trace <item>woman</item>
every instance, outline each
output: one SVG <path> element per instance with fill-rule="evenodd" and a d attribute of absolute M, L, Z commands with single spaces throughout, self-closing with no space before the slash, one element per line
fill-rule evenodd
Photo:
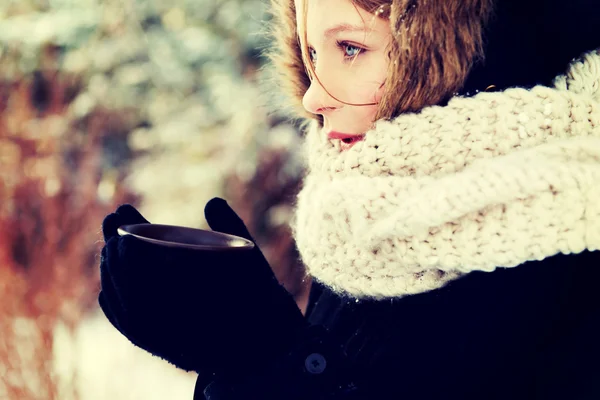
<path fill-rule="evenodd" d="M 277 0 L 273 2 L 276 49 L 271 55 L 293 100 L 309 122 L 306 140 L 308 173 L 298 199 L 293 229 L 300 253 L 313 282 L 308 308 L 304 315 L 276 280 L 257 246 L 251 253 L 204 253 L 163 248 L 115 234 L 119 224 L 147 222 L 132 206 L 122 206 L 102 222 L 106 245 L 102 251 L 100 305 L 114 326 L 138 346 L 182 368 L 199 372 L 195 398 L 217 399 L 600 399 L 600 251 L 600 65 L 599 6 L 583 0 L 562 5 L 555 1 L 467 0 L 457 1 Z M 204 209 L 211 229 L 251 238 L 243 223 L 222 199 L 212 199 Z"/>

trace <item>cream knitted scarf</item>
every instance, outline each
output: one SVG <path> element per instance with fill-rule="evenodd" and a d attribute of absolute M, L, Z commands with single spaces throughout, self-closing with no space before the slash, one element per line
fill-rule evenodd
<path fill-rule="evenodd" d="M 307 134 L 305 150 L 309 172 L 297 200 L 297 208 L 292 227 L 299 251 L 310 275 L 336 291 L 359 297 L 383 298 L 400 296 L 433 290 L 471 271 L 492 271 L 498 267 L 513 267 L 529 260 L 540 260 L 558 253 L 568 254 L 600 249 L 600 55 L 599 51 L 589 53 L 571 65 L 566 74 L 556 78 L 553 88 L 538 86 L 528 90 L 515 88 L 493 93 L 482 93 L 470 98 L 455 97 L 445 106 L 427 107 L 418 113 L 404 114 L 391 121 L 378 121 L 362 141 L 345 151 L 340 151 L 339 143 L 331 143 L 314 124 Z"/>

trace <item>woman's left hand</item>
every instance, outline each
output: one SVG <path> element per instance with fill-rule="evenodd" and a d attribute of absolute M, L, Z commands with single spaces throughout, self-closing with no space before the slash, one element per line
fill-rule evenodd
<path fill-rule="evenodd" d="M 102 250 L 100 306 L 110 322 L 134 344 L 182 369 L 215 374 L 222 372 L 235 373 L 265 365 L 286 351 L 306 325 L 304 318 L 292 297 L 276 279 L 267 261 L 258 247 L 248 251 L 219 252 L 169 248 L 145 242 L 129 235 L 119 237 L 116 229 L 122 225 L 148 222 L 131 206 L 125 205 L 106 217 L 103 223 L 103 231 L 106 244 Z M 242 221 L 223 199 L 213 198 L 205 207 L 206 218 L 212 230 L 244 237 L 254 242 Z"/>

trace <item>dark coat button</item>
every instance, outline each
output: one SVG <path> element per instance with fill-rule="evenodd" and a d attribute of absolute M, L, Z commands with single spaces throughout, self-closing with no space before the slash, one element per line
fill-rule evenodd
<path fill-rule="evenodd" d="M 311 353 L 305 360 L 305 367 L 308 372 L 312 374 L 322 374 L 326 367 L 326 360 L 324 356 L 318 353 Z"/>

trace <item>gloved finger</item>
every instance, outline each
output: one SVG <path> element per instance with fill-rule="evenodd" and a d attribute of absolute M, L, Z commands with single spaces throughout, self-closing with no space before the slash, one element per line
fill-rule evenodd
<path fill-rule="evenodd" d="M 102 231 L 105 244 L 112 238 L 118 236 L 117 229 L 120 225 L 119 220 L 120 220 L 118 214 L 112 213 L 105 217 L 102 223 Z"/>
<path fill-rule="evenodd" d="M 108 215 L 104 218 L 102 225 L 102 230 L 105 243 L 107 243 L 110 238 L 118 236 L 117 229 L 123 225 L 134 224 L 149 223 L 134 207 L 128 204 L 120 205 L 115 212 Z"/>
<path fill-rule="evenodd" d="M 135 345 L 145 349 L 150 348 L 145 345 L 143 341 L 139 339 L 136 335 L 127 328 L 123 329 L 124 326 L 128 326 L 127 321 L 123 319 L 119 321 L 115 316 L 109 304 L 105 291 L 101 291 L 99 294 L 98 299 L 99 304 L 102 310 L 109 321 L 120 333 L 128 339 Z"/>
<path fill-rule="evenodd" d="M 149 221 L 142 216 L 136 208 L 129 204 L 120 205 L 114 213 L 118 215 L 122 218 L 123 224 L 134 224 L 149 223 Z"/>
<path fill-rule="evenodd" d="M 156 300 L 153 295 L 163 283 L 160 277 L 152 272 L 152 268 L 148 267 L 149 260 L 156 261 L 158 256 L 148 251 L 145 247 L 133 247 L 148 243 L 129 235 L 121 237 L 115 237 L 110 239 L 106 246 L 107 271 L 104 285 L 108 288 L 106 295 L 106 299 L 111 307 L 122 329 L 128 330 L 132 329 L 139 330 L 148 313 L 152 313 L 156 305 Z"/>
<path fill-rule="evenodd" d="M 103 248 L 101 255 L 100 274 L 102 291 L 105 293 L 104 296 L 108 306 L 117 321 L 125 321 L 126 319 L 123 300 L 119 294 L 119 291 L 123 292 L 127 289 L 123 283 L 122 270 L 120 263 L 118 251 L 119 238 L 113 236 Z"/>
<path fill-rule="evenodd" d="M 126 332 L 121 326 L 110 304 L 110 300 L 107 300 L 106 289 L 102 289 L 98 296 L 98 302 L 101 309 L 106 317 L 109 321 L 122 335 L 127 336 Z"/>
<path fill-rule="evenodd" d="M 127 273 L 120 257 L 120 245 L 124 238 L 113 237 L 102 250 L 101 275 L 101 280 L 102 290 L 99 295 L 99 303 L 104 313 L 114 327 L 126 337 L 134 344 L 139 347 L 147 349 L 149 348 L 139 336 L 139 332 L 145 329 L 140 323 L 140 316 L 135 314 L 136 309 L 132 302 L 139 295 L 128 281 L 132 277 Z M 149 309 L 154 307 L 150 304 L 148 304 Z"/>
<path fill-rule="evenodd" d="M 268 279 L 274 278 L 274 276 L 270 266 L 264 255 L 250 234 L 242 219 L 237 215 L 224 199 L 216 197 L 208 202 L 205 207 L 205 217 L 212 230 L 242 237 L 255 243 L 254 248 L 247 254 L 253 258 L 256 265 L 261 265 L 261 268 L 255 268 L 253 273 L 263 272 Z"/>
<path fill-rule="evenodd" d="M 241 218 L 234 212 L 224 199 L 216 197 L 210 200 L 209 200 L 204 209 L 205 217 L 209 225 L 212 230 L 242 237 L 247 239 L 253 241 L 252 237 L 250 234 Z"/>
<path fill-rule="evenodd" d="M 109 261 L 107 254 L 108 247 L 106 244 L 102 250 L 101 254 L 100 271 L 100 276 L 101 290 L 98 296 L 98 301 L 102 310 L 113 326 L 124 335 L 126 336 L 125 327 L 120 325 L 126 320 L 123 317 L 120 301 L 116 293 L 109 271 L 108 266 Z"/>
<path fill-rule="evenodd" d="M 102 287 L 107 289 L 109 305 L 118 304 L 114 308 L 119 310 L 119 320 L 127 320 L 128 316 L 128 310 L 131 306 L 130 302 L 134 296 L 130 292 L 135 289 L 130 287 L 129 283 L 132 279 L 128 276 L 127 263 L 122 259 L 121 252 L 121 241 L 129 236 L 111 238 L 105 246 L 105 262 L 100 265 L 105 268 L 101 268 L 101 279 Z"/>

